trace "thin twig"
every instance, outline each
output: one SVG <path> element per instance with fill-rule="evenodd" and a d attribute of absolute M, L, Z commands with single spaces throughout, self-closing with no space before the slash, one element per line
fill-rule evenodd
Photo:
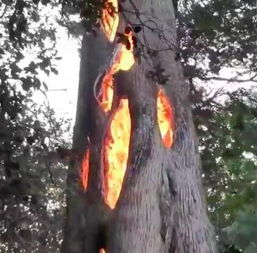
<path fill-rule="evenodd" d="M 235 77 L 231 78 L 227 78 L 215 76 L 211 77 L 204 77 L 200 79 L 203 80 L 207 80 L 205 81 L 212 80 L 222 81 L 233 82 L 243 83 L 246 82 L 257 82 L 257 80 L 254 80 L 255 77 L 257 77 L 257 74 L 255 74 L 255 75 L 248 79 L 239 79 Z"/>
<path fill-rule="evenodd" d="M 1 20 L 4 16 L 7 10 L 8 6 L 9 5 L 5 5 L 5 7 L 2 14 L 1 14 L 0 18 Z"/>

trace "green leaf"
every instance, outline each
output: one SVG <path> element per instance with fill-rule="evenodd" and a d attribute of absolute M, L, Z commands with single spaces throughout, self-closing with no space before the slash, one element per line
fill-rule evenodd
<path fill-rule="evenodd" d="M 58 75 L 58 73 L 57 69 L 56 69 L 52 67 L 51 70 L 55 75 Z"/>

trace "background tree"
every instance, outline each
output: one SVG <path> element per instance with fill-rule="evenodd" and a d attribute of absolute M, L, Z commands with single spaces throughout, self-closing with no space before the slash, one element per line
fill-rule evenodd
<path fill-rule="evenodd" d="M 55 27 L 50 17 L 44 13 L 49 1 L 1 1 L 0 6 L 0 112 L 0 213 L 1 218 L 0 247 L 0 252 L 56 252 L 62 239 L 62 215 L 63 211 L 66 168 L 64 160 L 60 163 L 60 156 L 55 151 L 58 146 L 69 147 L 69 140 L 61 138 L 68 129 L 68 120 L 58 120 L 48 105 L 37 105 L 33 100 L 34 91 L 41 91 L 44 95 L 47 89 L 46 85 L 42 80 L 43 74 L 57 73 L 54 63 L 58 60 L 57 52 L 55 48 Z"/>
<path fill-rule="evenodd" d="M 213 118 L 208 121 L 204 120 L 199 126 L 199 133 L 201 141 L 201 150 L 204 173 L 205 186 L 207 190 L 209 211 L 210 216 L 219 236 L 220 245 L 221 249 L 233 245 L 245 252 L 254 252 L 256 243 L 255 238 L 256 232 L 252 221 L 256 215 L 256 179 L 256 155 L 255 147 L 256 101 L 255 94 L 250 94 L 244 89 L 228 94 L 225 103 L 213 112 Z"/>
<path fill-rule="evenodd" d="M 201 3 L 194 1 L 187 1 L 187 5 L 181 4 L 177 14 L 181 61 L 184 65 L 184 73 L 190 85 L 191 95 L 194 117 L 200 139 L 201 149 L 201 156 L 203 163 L 204 181 L 207 192 L 209 209 L 212 221 L 220 237 L 220 251 L 224 252 L 255 251 L 256 243 L 254 239 L 256 235 L 256 231 L 246 224 L 254 224 L 250 221 L 255 217 L 256 209 L 253 205 L 255 197 L 254 191 L 255 185 L 254 177 L 256 173 L 256 161 L 254 147 L 255 135 L 253 131 L 256 118 L 254 111 L 255 103 L 254 95 L 255 90 L 237 90 L 238 84 L 248 86 L 256 83 L 256 46 L 255 42 L 256 16 L 256 4 L 251 1 L 224 1 L 214 0 Z M 215 82 L 219 81 L 219 87 L 223 86 L 222 90 L 217 89 L 212 94 L 206 86 L 206 82 L 211 82 L 215 90 Z M 238 224 L 242 225 L 242 230 L 238 230 Z M 227 245 L 226 250 L 223 245 Z"/>

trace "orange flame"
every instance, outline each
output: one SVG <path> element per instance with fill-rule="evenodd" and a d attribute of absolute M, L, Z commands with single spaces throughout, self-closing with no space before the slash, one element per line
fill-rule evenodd
<path fill-rule="evenodd" d="M 102 29 L 106 36 L 111 42 L 114 40 L 118 26 L 119 22 L 118 7 L 118 0 L 106 0 L 104 3 L 105 6 L 104 7 L 102 12 L 101 25 Z"/>
<path fill-rule="evenodd" d="M 126 46 L 124 42 L 119 45 L 118 51 L 119 49 L 117 56 L 115 60 L 114 69 L 115 73 L 119 71 L 119 70 L 126 71 L 130 70 L 130 68 L 134 65 L 135 61 L 134 55 L 133 52 L 134 48 L 132 36 L 132 34 L 131 30 L 128 34 L 124 34 L 125 39 L 124 39 L 126 42 Z"/>
<path fill-rule="evenodd" d="M 114 208 L 118 199 L 120 192 L 127 164 L 129 143 L 130 135 L 131 123 L 128 105 L 128 99 L 121 99 L 118 107 L 114 115 L 105 139 L 104 148 L 104 153 L 105 177 L 105 188 L 106 186 L 105 195 L 105 202 L 110 208 Z"/>
<path fill-rule="evenodd" d="M 114 208 L 119 196 L 123 180 L 127 164 L 131 126 L 131 122 L 128 105 L 128 100 L 124 98 L 120 100 L 119 105 L 114 114 L 105 138 L 103 146 L 103 160 L 105 175 L 104 183 L 105 185 L 105 202 L 110 208 Z M 99 104 L 103 111 L 107 113 L 111 110 L 114 92 L 113 89 L 113 75 L 120 71 L 129 71 L 135 62 L 133 51 L 134 47 L 133 42 L 132 30 L 131 32 L 129 28 L 122 38 L 118 38 L 122 42 L 117 46 L 110 64 L 103 79 L 99 96 L 98 95 Z M 161 88 L 158 93 L 157 102 L 157 112 L 158 122 L 164 146 L 168 148 L 172 146 L 173 140 L 172 120 L 173 114 L 168 98 L 165 93 Z M 101 22 L 102 29 L 108 40 L 112 42 L 115 38 L 117 28 L 119 23 L 118 8 L 118 1 L 116 0 L 105 1 L 106 7 L 103 11 Z"/>
<path fill-rule="evenodd" d="M 159 89 L 157 97 L 157 115 L 158 123 L 160 130 L 164 146 L 167 148 L 169 148 L 172 146 L 174 137 L 173 126 L 173 119 L 174 121 L 173 115 L 173 111 L 168 98 L 165 93 L 163 89 Z"/>
<path fill-rule="evenodd" d="M 134 65 L 135 61 L 133 53 L 133 49 L 132 32 L 128 34 L 123 36 L 127 37 L 128 43 L 130 43 L 130 49 L 127 49 L 125 45 L 123 43 L 118 46 L 115 51 L 113 56 L 112 63 L 104 77 L 102 83 L 101 91 L 98 97 L 99 102 L 102 109 L 106 113 L 111 110 L 112 103 L 113 97 L 113 75 L 117 73 L 117 72 L 121 70 L 123 71 L 127 71 Z"/>
<path fill-rule="evenodd" d="M 104 77 L 102 83 L 101 91 L 98 97 L 98 98 L 100 105 L 100 106 L 105 113 L 109 112 L 111 110 L 113 97 L 113 74 L 110 70 Z"/>
<path fill-rule="evenodd" d="M 86 151 L 82 160 L 81 167 L 81 174 L 80 176 L 82 185 L 84 190 L 88 189 L 87 188 L 88 182 L 89 164 L 89 150 L 86 150 Z"/>
<path fill-rule="evenodd" d="M 110 208 L 114 208 L 118 199 L 120 192 L 126 168 L 127 163 L 130 134 L 130 129 L 131 125 L 127 99 L 121 99 L 118 107 L 112 119 L 109 130 L 105 139 L 104 147 L 103 148 L 105 176 L 105 202 Z M 132 34 L 131 30 L 128 34 L 124 34 L 124 38 L 128 45 L 124 43 L 120 43 L 117 47 L 112 59 L 109 69 L 103 79 L 101 90 L 100 94 L 98 98 L 100 102 L 100 107 L 106 112 L 110 111 L 112 105 L 113 95 L 113 75 L 120 71 L 127 71 L 134 65 L 135 61 L 133 53 L 133 47 Z M 109 33 L 109 38 L 111 37 Z"/>

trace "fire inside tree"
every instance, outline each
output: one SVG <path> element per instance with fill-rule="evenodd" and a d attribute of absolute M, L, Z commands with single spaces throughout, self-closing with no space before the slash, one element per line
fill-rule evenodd
<path fill-rule="evenodd" d="M 113 209 L 118 199 L 121 188 L 124 175 L 127 164 L 131 124 L 127 98 L 121 98 L 117 107 L 113 113 L 110 124 L 104 137 L 102 155 L 104 171 L 105 191 L 105 201 L 108 206 Z M 112 107 L 114 92 L 113 76 L 119 71 L 128 71 L 134 65 L 135 61 L 133 53 L 134 47 L 132 37 L 133 36 L 132 29 L 128 29 L 129 27 L 125 28 L 129 30 L 128 34 L 124 33 L 124 37 L 127 37 L 127 42 L 117 44 L 113 58 L 111 61 L 111 65 L 101 80 L 101 89 L 97 99 L 102 110 L 108 114 Z M 160 88 L 157 95 L 157 117 L 164 145 L 168 148 L 171 147 L 173 139 L 173 131 L 172 127 L 173 115 L 171 106 L 168 99 L 165 94 L 164 90 Z M 117 26 L 116 21 L 119 19 L 117 10 L 113 15 L 109 15 L 105 8 L 103 11 L 102 28 L 108 40 L 112 41 L 115 37 Z M 89 169 L 89 156 L 87 150 L 82 165 L 82 171 L 81 175 L 84 188 L 86 191 L 86 183 L 85 183 Z M 117 7 L 117 1 L 113 1 L 113 6 Z M 130 42 L 129 46 L 126 44 Z"/>
<path fill-rule="evenodd" d="M 188 89 L 183 79 L 180 65 L 174 60 L 176 35 L 174 12 L 171 1 L 136 0 L 122 1 L 105 1 L 100 22 L 101 31 L 97 37 L 85 35 L 83 39 L 78 107 L 74 136 L 74 148 L 81 150 L 84 154 L 83 159 L 72 165 L 68 181 L 71 190 L 67 194 L 67 219 L 62 253 L 99 252 L 131 252 L 136 253 L 147 252 L 206 253 L 215 251 L 202 195 L 199 164 L 190 108 L 187 98 Z M 77 176 L 74 170 L 80 167 L 80 188 L 74 180 Z M 165 70 L 165 83 L 160 77 Z M 108 61 L 100 71 L 102 63 Z M 138 27 L 143 31 L 137 34 Z"/>

